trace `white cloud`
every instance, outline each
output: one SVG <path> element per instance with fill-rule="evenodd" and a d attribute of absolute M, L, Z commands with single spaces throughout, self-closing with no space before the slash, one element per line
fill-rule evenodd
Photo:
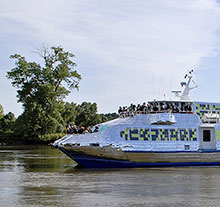
<path fill-rule="evenodd" d="M 63 1 L 59 0 L 30 1 L 26 0 L 2 0 L 0 11 L 0 21 L 3 26 L 0 30 L 2 35 L 15 34 L 37 42 L 47 42 L 53 45 L 62 45 L 68 50 L 75 53 L 79 71 L 82 75 L 83 79 L 79 93 L 74 93 L 68 98 L 80 102 L 85 100 L 97 102 L 101 111 L 106 112 L 116 110 L 118 105 L 133 102 L 141 102 L 152 99 L 154 95 L 168 93 L 171 88 L 171 76 L 173 86 L 179 82 L 186 71 L 197 66 L 202 58 L 213 54 L 217 41 L 217 32 L 219 28 L 220 6 L 213 0 L 183 0 L 179 1 L 169 0 L 152 0 L 148 1 L 142 0 L 119 0 L 89 0 L 75 1 L 67 0 Z M 36 47 L 36 42 L 32 48 Z"/>

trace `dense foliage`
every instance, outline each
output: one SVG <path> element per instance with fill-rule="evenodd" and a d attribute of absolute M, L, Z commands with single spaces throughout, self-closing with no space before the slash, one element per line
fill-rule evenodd
<path fill-rule="evenodd" d="M 44 48 L 38 52 L 45 62 L 43 66 L 35 62 L 28 62 L 25 57 L 17 54 L 11 56 L 11 58 L 15 60 L 16 67 L 7 73 L 7 78 L 12 80 L 12 85 L 18 89 L 17 92 L 18 102 L 22 103 L 24 111 L 17 119 L 15 131 L 25 137 L 33 137 L 38 138 L 40 136 L 50 133 L 60 132 L 64 130 L 64 126 L 65 124 L 61 114 L 64 108 L 62 100 L 71 92 L 68 89 L 78 88 L 81 77 L 79 73 L 75 69 L 76 64 L 71 60 L 74 56 L 72 53 L 66 52 L 60 47 L 54 47 L 50 48 Z"/>
<path fill-rule="evenodd" d="M 17 88 L 17 94 L 18 102 L 21 102 L 24 110 L 22 114 L 16 119 L 12 113 L 4 115 L 2 106 L 0 104 L 0 127 L 1 131 L 9 131 L 13 130 L 18 137 L 22 137 L 27 140 L 35 140 L 35 141 L 48 139 L 48 137 L 55 137 L 59 132 L 59 136 L 66 131 L 67 124 L 87 127 L 88 126 L 92 126 L 102 122 L 110 120 L 118 116 L 115 114 L 101 115 L 97 114 L 97 107 L 96 103 L 83 102 L 82 104 L 64 102 L 65 97 L 69 94 L 71 89 L 78 89 L 81 78 L 80 74 L 75 70 L 76 64 L 73 60 L 74 56 L 73 54 L 65 51 L 60 47 L 45 48 L 45 47 L 38 51 L 38 53 L 43 60 L 44 64 L 43 66 L 35 62 L 28 62 L 25 57 L 18 54 L 10 56 L 15 62 L 15 67 L 7 73 L 7 78 L 11 80 L 12 85 Z"/>
<path fill-rule="evenodd" d="M 25 112 L 16 119 L 13 113 L 11 112 L 2 116 L 0 120 L 0 132 L 5 136 L 10 137 L 11 140 L 17 137 L 23 141 L 32 141 L 41 142 L 49 142 L 55 140 L 60 137 L 64 136 L 66 132 L 66 125 L 75 125 L 79 127 L 82 126 L 86 127 L 91 126 L 117 118 L 118 114 L 114 113 L 102 114 L 97 114 L 97 107 L 96 103 L 84 102 L 80 104 L 66 102 L 62 102 L 59 113 L 61 114 L 59 118 L 61 122 L 56 121 L 59 127 L 53 132 L 46 133 L 42 130 L 45 128 L 37 128 L 40 130 L 35 130 L 36 132 L 35 136 L 31 135 L 33 128 L 29 128 L 30 124 L 26 126 L 25 124 L 30 122 L 24 118 L 28 118 L 28 115 L 24 115 Z M 34 124 L 38 126 L 42 123 L 42 124 L 46 124 L 45 129 L 49 124 L 50 129 L 53 123 L 46 123 L 45 120 L 44 113 L 31 114 L 35 117 L 30 117 L 30 121 Z M 10 133 L 14 131 L 16 133 Z M 0 144 L 1 142 L 1 136 L 0 138 Z M 56 126 L 56 124 L 53 125 Z"/>

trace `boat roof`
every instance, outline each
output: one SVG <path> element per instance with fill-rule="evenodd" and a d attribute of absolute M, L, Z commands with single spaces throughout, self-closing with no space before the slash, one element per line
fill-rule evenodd
<path fill-rule="evenodd" d="M 200 101 L 184 100 L 155 100 L 151 101 L 148 101 L 148 103 L 156 103 L 154 102 L 161 103 L 165 103 L 163 102 L 170 103 L 189 103 L 194 104 L 192 103 L 197 104 L 205 104 L 216 105 L 220 105 L 220 102 L 212 102 Z"/>
<path fill-rule="evenodd" d="M 156 103 L 154 102 L 161 103 L 165 102 L 170 103 L 174 103 L 172 102 L 179 103 L 194 103 L 194 101 L 190 100 L 152 100 L 154 101 L 149 101 L 149 103 Z"/>

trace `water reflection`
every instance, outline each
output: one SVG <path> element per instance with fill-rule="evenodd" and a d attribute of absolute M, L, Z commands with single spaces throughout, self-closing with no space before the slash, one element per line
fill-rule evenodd
<path fill-rule="evenodd" d="M 1 206 L 33 206 L 31 207 L 40 206 L 188 206 L 218 206 L 219 201 L 220 183 L 220 168 L 214 167 L 181 168 L 127 169 L 114 169 L 110 170 L 94 169 L 80 169 L 74 168 L 75 163 L 55 148 L 44 146 L 23 146 L 19 147 L 8 147 L 0 148 L 0 194 Z"/>

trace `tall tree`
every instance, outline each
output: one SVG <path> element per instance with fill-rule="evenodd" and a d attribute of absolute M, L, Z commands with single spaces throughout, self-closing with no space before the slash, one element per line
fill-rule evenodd
<path fill-rule="evenodd" d="M 43 66 L 35 62 L 28 62 L 25 57 L 18 54 L 12 55 L 9 57 L 16 61 L 15 62 L 16 67 L 7 73 L 7 78 L 12 80 L 12 85 L 18 89 L 17 92 L 18 102 L 21 102 L 24 108 L 24 112 L 18 119 L 23 126 L 24 129 L 22 133 L 28 135 L 37 136 L 48 133 L 52 133 L 60 130 L 60 124 L 65 124 L 61 116 L 61 112 L 63 107 L 63 99 L 70 93 L 70 89 L 78 89 L 81 78 L 80 74 L 75 69 L 76 63 L 71 60 L 75 57 L 72 53 L 64 51 L 63 47 L 52 47 L 50 48 L 44 47 L 36 52 L 43 58 L 44 64 Z"/>

